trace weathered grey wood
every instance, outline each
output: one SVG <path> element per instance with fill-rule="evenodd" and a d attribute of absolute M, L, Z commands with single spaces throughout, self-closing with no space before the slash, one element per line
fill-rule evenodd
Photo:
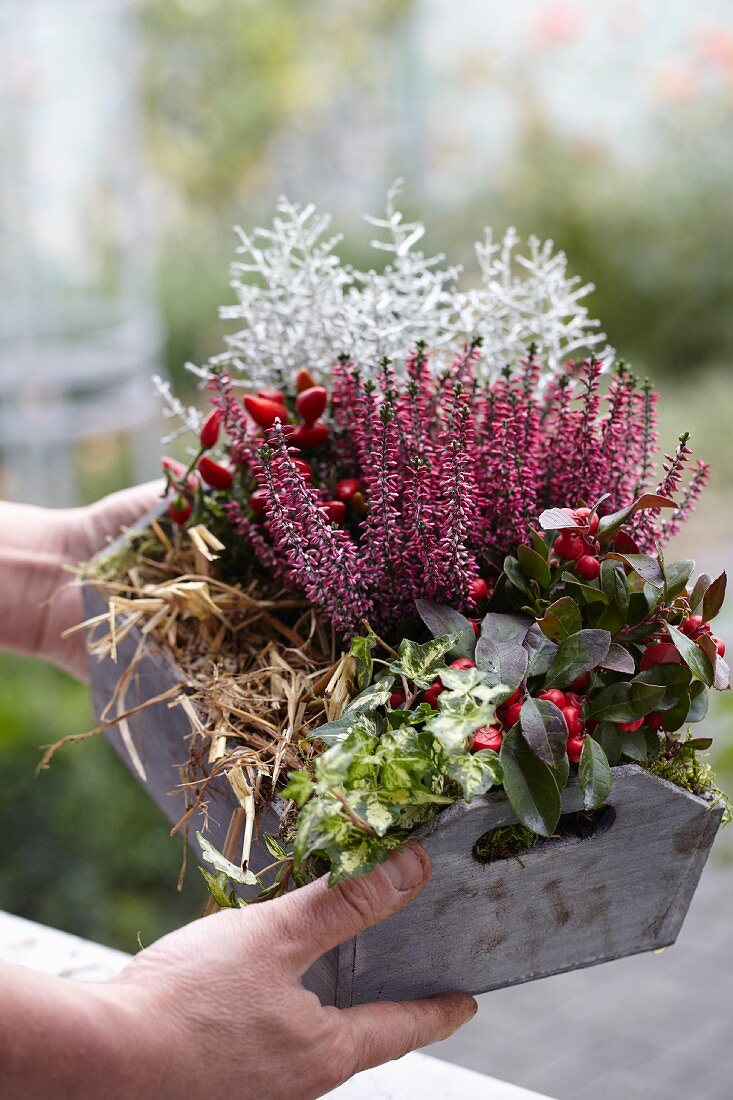
<path fill-rule="evenodd" d="M 425 891 L 410 907 L 322 958 L 306 976 L 305 984 L 325 1002 L 346 1006 L 381 998 L 401 999 L 452 990 L 479 993 L 665 946 L 675 941 L 723 814 L 703 800 L 632 764 L 614 768 L 614 783 L 607 814 L 594 836 L 546 841 L 515 859 L 482 864 L 472 856 L 473 845 L 485 831 L 517 821 L 503 792 L 450 807 L 415 835 L 432 856 L 433 875 Z M 161 702 L 130 719 L 130 729 L 146 773 L 145 787 L 171 823 L 180 819 L 183 809 L 178 768 L 188 757 L 189 722 L 183 710 Z M 132 707 L 182 681 L 183 675 L 162 650 L 150 642 L 139 662 L 127 693 L 126 706 Z M 141 636 L 135 629 L 120 644 L 117 662 L 91 660 L 93 702 L 99 716 L 112 696 L 120 676 L 136 652 Z M 223 779 L 210 786 L 207 834 L 221 848 L 236 801 Z M 98 614 L 106 607 L 103 597 L 90 585 L 84 592 L 87 617 Z M 576 781 L 563 792 L 563 812 L 571 813 L 583 807 Z M 106 734 L 131 771 L 135 768 L 115 726 Z M 278 832 L 280 803 L 270 809 L 261 831 Z M 264 844 L 258 840 L 253 850 L 253 867 L 271 862 Z M 190 823 L 189 841 L 197 857 L 201 856 L 194 833 L 205 824 L 198 814 Z"/>

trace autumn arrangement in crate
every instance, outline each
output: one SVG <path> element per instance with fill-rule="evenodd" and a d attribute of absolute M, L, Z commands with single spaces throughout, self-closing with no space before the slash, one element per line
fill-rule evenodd
<path fill-rule="evenodd" d="M 694 576 L 694 561 L 667 562 L 663 547 L 691 514 L 709 476 L 706 464 L 692 461 L 686 435 L 657 467 L 657 394 L 617 360 L 583 304 L 589 289 L 567 275 L 565 257 L 531 238 L 524 254 L 514 234 L 477 246 L 480 282 L 462 291 L 457 270 L 418 250 L 424 227 L 402 220 L 392 191 L 384 218 L 370 219 L 390 260 L 381 274 L 342 265 L 325 216 L 282 201 L 271 228 L 244 235 L 232 277 L 238 303 L 222 313 L 239 324 L 224 353 L 198 371 L 211 405 L 205 413 L 183 408 L 162 382 L 169 415 L 181 418 L 188 458 L 162 460 L 168 489 L 158 513 L 99 557 L 86 571 L 93 679 L 101 726 L 199 854 L 212 898 L 222 907 L 263 901 L 328 869 L 331 882 L 367 872 L 409 837 L 418 837 L 434 858 L 433 880 L 416 906 L 355 940 L 315 982 L 323 997 L 341 1003 L 448 988 L 485 989 L 668 943 L 675 938 L 725 807 L 701 754 L 711 742 L 690 732 L 706 713 L 709 689 L 728 689 L 725 643 L 710 628 L 724 600 L 725 577 Z M 428 927 L 440 954 L 417 966 L 414 932 Z"/>

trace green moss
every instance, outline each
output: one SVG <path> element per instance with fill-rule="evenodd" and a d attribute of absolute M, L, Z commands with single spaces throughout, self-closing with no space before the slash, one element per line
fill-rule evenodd
<path fill-rule="evenodd" d="M 111 552 L 107 547 L 80 567 L 78 575 L 82 581 L 100 581 L 105 582 L 122 580 L 133 566 L 143 557 L 159 560 L 165 555 L 165 548 L 151 529 L 147 528 L 141 531 L 131 531 L 117 549 Z"/>
<path fill-rule="evenodd" d="M 708 799 L 712 806 L 720 806 L 723 810 L 722 824 L 727 826 L 733 819 L 733 807 L 726 793 L 718 786 L 715 774 L 709 762 L 696 751 L 682 752 L 673 757 L 661 756 L 645 765 L 652 773 L 694 794 Z"/>

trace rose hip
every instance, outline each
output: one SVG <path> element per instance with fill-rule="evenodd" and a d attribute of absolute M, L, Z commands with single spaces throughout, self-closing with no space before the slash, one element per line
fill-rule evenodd
<path fill-rule="evenodd" d="M 301 393 L 308 389 L 312 388 L 317 385 L 316 379 L 312 375 L 307 369 L 303 368 L 297 371 L 295 382 L 296 390 L 297 393 Z"/>
<path fill-rule="evenodd" d="M 168 515 L 173 522 L 180 526 L 186 523 L 190 517 L 192 512 L 192 505 L 190 501 L 182 496 L 176 496 L 169 504 L 167 510 Z"/>
<path fill-rule="evenodd" d="M 307 425 L 313 424 L 322 414 L 327 406 L 328 394 L 325 388 L 317 385 L 297 393 L 296 406 L 297 411 Z"/>
<path fill-rule="evenodd" d="M 284 396 L 280 391 L 270 388 L 266 388 L 258 391 L 258 397 L 280 404 L 284 406 L 285 402 Z"/>
<path fill-rule="evenodd" d="M 277 418 L 284 424 L 288 422 L 288 413 L 284 406 L 278 402 L 265 398 L 246 395 L 243 400 L 245 409 L 258 426 L 264 429 L 270 429 Z"/>
<path fill-rule="evenodd" d="M 212 488 L 218 490 L 225 490 L 232 486 L 233 480 L 233 475 L 230 469 L 207 456 L 202 456 L 198 462 L 198 469 L 204 481 Z"/>
<path fill-rule="evenodd" d="M 325 441 L 329 434 L 329 427 L 325 422 L 316 420 L 314 423 L 305 424 L 298 427 L 290 434 L 290 442 L 299 447 L 314 448 L 322 445 Z"/>
<path fill-rule="evenodd" d="M 219 438 L 221 421 L 221 411 L 215 408 L 206 418 L 203 423 L 200 430 L 199 436 L 201 447 L 207 450 L 215 446 Z"/>

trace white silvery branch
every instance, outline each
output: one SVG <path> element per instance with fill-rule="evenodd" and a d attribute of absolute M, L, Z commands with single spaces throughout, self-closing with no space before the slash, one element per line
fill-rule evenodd
<path fill-rule="evenodd" d="M 175 428 L 163 438 L 162 442 L 166 444 L 181 435 L 191 433 L 197 435 L 203 420 L 203 414 L 194 406 L 186 406 L 173 394 L 170 383 L 156 374 L 152 379 L 156 392 L 161 399 L 163 416 L 167 420 L 171 420 L 177 422 Z"/>
<path fill-rule="evenodd" d="M 330 216 L 319 214 L 312 204 L 302 206 L 281 198 L 271 228 L 239 233 L 241 258 L 232 266 L 232 285 L 238 302 L 221 310 L 221 317 L 237 322 L 237 331 L 225 338 L 227 349 L 203 368 L 191 368 L 204 379 L 212 368 L 228 367 L 234 382 L 253 388 L 290 384 L 298 369 L 307 368 L 315 378 L 328 384 L 331 368 L 341 354 L 354 358 L 366 372 L 377 370 L 380 357 L 390 357 L 398 374 L 418 340 L 423 341 L 439 361 L 449 363 L 471 336 L 483 337 L 483 354 L 477 370 L 486 377 L 525 356 L 531 342 L 535 344 L 548 376 L 557 371 L 566 359 L 593 352 L 608 365 L 614 358 L 597 321 L 590 317 L 584 300 L 594 287 L 568 275 L 565 253 L 553 251 L 553 244 L 530 237 L 524 254 L 514 229 L 495 242 L 490 230 L 476 247 L 481 285 L 464 291 L 459 287 L 460 267 L 445 265 L 444 255 L 430 255 L 419 248 L 426 231 L 422 222 L 406 222 L 396 205 L 402 183 L 398 182 L 388 191 L 385 215 L 366 219 L 379 233 L 371 243 L 376 252 L 390 257 L 385 269 L 360 271 L 342 263 L 335 250 L 342 237 L 330 233 Z"/>

